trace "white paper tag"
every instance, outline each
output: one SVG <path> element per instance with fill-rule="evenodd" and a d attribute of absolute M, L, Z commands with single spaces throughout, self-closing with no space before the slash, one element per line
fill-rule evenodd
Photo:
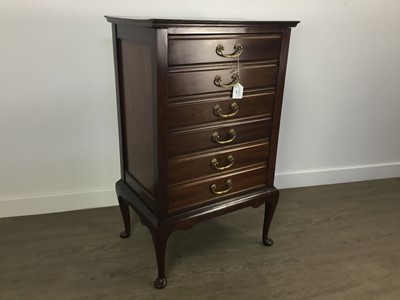
<path fill-rule="evenodd" d="M 244 88 L 240 83 L 237 83 L 237 84 L 233 86 L 232 93 L 232 98 L 235 99 L 241 99 L 243 98 L 243 94 Z"/>

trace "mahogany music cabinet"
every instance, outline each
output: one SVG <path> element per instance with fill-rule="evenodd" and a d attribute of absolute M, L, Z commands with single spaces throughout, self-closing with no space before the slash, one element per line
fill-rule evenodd
<path fill-rule="evenodd" d="M 152 234 L 158 267 L 158 276 L 154 283 L 156 288 L 166 287 L 165 264 L 165 253 L 168 236 L 175 230 L 189 229 L 198 222 L 250 206 L 255 207 L 265 204 L 265 212 L 262 239 L 266 246 L 272 245 L 268 232 L 278 200 L 279 192 L 274 186 L 274 175 L 286 66 L 291 28 L 297 25 L 297 21 L 280 22 L 248 21 L 210 21 L 155 19 L 143 20 L 105 16 L 112 25 L 118 112 L 121 167 L 121 179 L 116 184 L 116 190 L 125 228 L 121 235 L 122 239 L 128 237 L 131 231 L 130 226 L 129 205 L 135 210 L 143 225 L 147 226 Z"/>

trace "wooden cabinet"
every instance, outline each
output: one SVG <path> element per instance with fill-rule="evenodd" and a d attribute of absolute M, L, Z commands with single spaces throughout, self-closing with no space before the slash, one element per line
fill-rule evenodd
<path fill-rule="evenodd" d="M 262 239 L 266 246 L 272 245 L 268 232 L 278 200 L 279 192 L 273 185 L 280 118 L 290 31 L 299 22 L 257 22 L 166 20 L 141 20 L 106 16 L 107 20 L 112 23 L 120 139 L 121 179 L 115 185 L 125 228 L 121 235 L 123 239 L 130 235 L 129 206 L 135 210 L 143 224 L 149 228 L 153 238 L 158 266 L 158 276 L 154 284 L 158 288 L 166 287 L 165 268 L 165 253 L 168 236 L 175 230 L 189 229 L 197 222 L 250 206 L 255 207 L 265 204 L 265 214 Z M 243 98 L 232 99 L 232 87 L 239 83 L 244 86 Z"/>

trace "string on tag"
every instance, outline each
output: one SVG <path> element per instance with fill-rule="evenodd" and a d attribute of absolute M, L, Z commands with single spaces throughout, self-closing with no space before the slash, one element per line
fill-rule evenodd
<path fill-rule="evenodd" d="M 240 55 L 238 55 L 237 58 L 237 73 L 240 81 L 240 64 L 239 59 Z"/>
<path fill-rule="evenodd" d="M 237 77 L 237 81 L 235 85 L 233 86 L 232 91 L 232 98 L 235 99 L 242 99 L 243 97 L 243 92 L 244 88 L 243 87 L 240 83 L 240 60 L 239 56 L 241 55 L 238 55 L 237 58 L 237 72 L 236 70 Z"/>

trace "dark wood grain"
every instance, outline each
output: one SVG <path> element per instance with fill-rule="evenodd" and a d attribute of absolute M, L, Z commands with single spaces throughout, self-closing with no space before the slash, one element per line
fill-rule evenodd
<path fill-rule="evenodd" d="M 166 29 L 160 29 L 156 31 L 157 38 L 155 46 L 156 50 L 156 75 L 153 82 L 155 86 L 155 92 L 157 96 L 157 100 L 153 107 L 154 111 L 156 111 L 157 118 L 155 126 L 155 137 L 157 141 L 157 145 L 155 158 L 156 172 L 156 200 L 157 204 L 155 210 L 157 217 L 161 218 L 167 216 L 167 201 L 166 197 L 167 191 L 168 166 L 167 143 L 168 133 L 167 129 L 168 115 L 168 79 L 167 75 L 168 69 L 168 54 L 167 49 L 168 45 Z"/>
<path fill-rule="evenodd" d="M 180 96 L 218 92 L 225 90 L 214 83 L 214 79 L 219 74 L 222 78 L 222 82 L 225 84 L 232 82 L 232 76 L 236 71 L 237 67 L 236 64 L 231 64 L 221 68 L 213 70 L 202 71 L 170 72 L 168 77 L 169 83 L 169 88 L 168 93 L 169 97 L 176 97 Z M 272 63 L 258 64 L 243 64 L 240 68 L 240 82 L 244 87 L 244 93 L 246 93 L 247 89 L 258 88 L 266 88 L 275 86 L 277 79 L 278 66 L 277 62 L 270 62 Z"/>
<path fill-rule="evenodd" d="M 157 209 L 159 205 L 156 200 L 156 197 L 149 192 L 133 175 L 128 172 L 130 171 L 126 171 L 125 174 L 125 181 L 131 188 L 135 190 L 136 193 L 147 207 L 156 215 Z"/>
<path fill-rule="evenodd" d="M 139 27 L 164 28 L 169 27 L 167 28 L 181 27 L 185 29 L 187 27 L 204 27 L 210 29 L 207 27 L 222 27 L 226 30 L 224 27 L 232 27 L 237 30 L 244 27 L 267 28 L 269 31 L 272 28 L 295 27 L 300 21 L 276 21 L 254 20 L 212 20 L 206 19 L 202 20 L 182 19 L 172 19 L 142 18 L 111 16 L 106 15 L 105 18 L 111 23 L 122 24 L 126 24 L 132 27 Z"/>
<path fill-rule="evenodd" d="M 198 100 L 182 101 L 170 103 L 168 107 L 168 124 L 170 128 L 173 128 L 211 122 L 226 122 L 232 120 L 237 120 L 242 118 L 255 117 L 257 116 L 264 117 L 272 114 L 274 106 L 275 94 L 275 89 L 270 89 L 255 93 L 248 93 L 241 99 L 234 99 L 225 96 L 216 98 L 209 98 Z M 238 110 L 237 114 L 231 117 L 224 118 L 215 113 L 214 109 L 217 104 L 221 109 L 223 114 L 228 114 L 233 112 L 231 106 L 233 103 L 237 103 Z"/>
<path fill-rule="evenodd" d="M 276 96 L 274 112 L 273 119 L 273 127 L 271 141 L 271 147 L 269 160 L 268 181 L 269 186 L 274 184 L 275 169 L 277 150 L 279 134 L 280 123 L 282 106 L 285 80 L 287 60 L 288 56 L 289 47 L 289 43 L 291 30 L 290 28 L 285 28 L 282 40 L 280 63 L 278 76 L 278 80 Z"/>
<path fill-rule="evenodd" d="M 154 156 L 153 151 L 155 142 L 153 135 L 153 130 L 154 116 L 153 112 L 152 65 L 152 48 L 148 45 L 139 44 L 123 40 L 120 43 L 120 55 L 122 74 L 122 79 L 124 88 L 121 94 L 125 125 L 125 146 L 126 168 L 153 196 L 155 191 Z M 136 57 L 141 57 L 140 61 Z"/>
<path fill-rule="evenodd" d="M 213 150 L 200 153 L 196 155 L 187 155 L 178 157 L 178 158 L 169 160 L 169 176 L 168 181 L 169 185 L 173 185 L 206 177 L 214 176 L 228 173 L 244 167 L 250 166 L 261 163 L 266 162 L 268 158 L 269 150 L 269 144 L 267 140 L 262 140 L 256 143 L 253 142 L 234 147 L 226 147 L 222 150 L 218 151 Z M 228 159 L 229 156 L 232 156 L 234 160 L 230 168 L 223 170 L 214 169 L 211 163 L 212 159 L 217 159 L 219 167 L 229 165 L 230 163 Z"/>
<path fill-rule="evenodd" d="M 261 164 L 248 169 L 221 175 L 217 177 L 206 179 L 170 187 L 168 191 L 169 207 L 169 212 L 174 212 L 193 207 L 198 207 L 214 201 L 222 200 L 237 193 L 266 186 L 266 164 Z M 216 195 L 209 189 L 212 184 L 217 184 L 217 191 L 226 190 L 227 186 L 226 181 L 232 179 L 233 185 L 230 191 L 222 195 Z"/>
<path fill-rule="evenodd" d="M 279 34 L 271 34 L 269 35 L 227 35 L 223 36 L 215 35 L 170 35 L 168 45 L 169 61 L 169 65 L 173 66 L 177 65 L 210 63 L 221 62 L 236 62 L 238 58 L 227 58 L 220 55 L 216 55 L 216 49 L 219 44 L 224 46 L 223 54 L 231 54 L 235 52 L 234 46 L 238 43 L 243 47 L 243 51 L 239 58 L 240 62 L 260 60 L 265 60 L 276 59 L 280 57 L 281 38 Z"/>
<path fill-rule="evenodd" d="M 225 123 L 221 125 L 197 128 L 193 128 L 183 131 L 171 132 L 168 137 L 168 156 L 173 157 L 179 155 L 185 154 L 212 148 L 217 150 L 222 149 L 226 145 L 234 145 L 254 140 L 270 138 L 271 132 L 272 119 L 257 119 L 251 121 L 232 123 Z M 230 139 L 229 131 L 233 129 L 236 133 L 236 137 L 231 143 L 222 145 L 212 141 L 212 137 L 213 133 L 218 133 L 222 140 L 226 140 Z"/>
<path fill-rule="evenodd" d="M 180 26 L 174 27 L 168 27 L 168 33 L 172 35 L 182 34 L 193 35 L 208 34 L 225 35 L 230 34 L 234 35 L 243 34 L 282 34 L 282 27 L 278 24 L 268 26 L 233 26 L 226 25 L 216 26 L 199 26 L 187 27 L 189 26 L 184 27 Z"/>
<path fill-rule="evenodd" d="M 123 81 L 119 79 L 123 75 L 121 71 L 121 54 L 119 44 L 117 37 L 117 25 L 112 23 L 112 34 L 114 61 L 114 70 L 116 93 L 117 114 L 118 120 L 119 147 L 120 161 L 120 168 L 121 178 L 125 178 L 125 169 L 126 159 L 124 151 L 125 123 L 123 112 L 124 110 L 121 101 L 120 91 L 122 92 L 124 88 L 123 85 Z"/>
<path fill-rule="evenodd" d="M 163 288 L 167 285 L 165 260 L 168 237 L 174 230 L 189 229 L 196 223 L 249 206 L 257 207 L 266 202 L 262 241 L 267 245 L 273 244 L 268 234 L 279 194 L 273 183 L 273 171 L 269 171 L 269 163 L 274 169 L 288 44 L 288 26 L 295 26 L 298 22 L 230 22 L 170 20 L 135 20 L 123 18 L 106 17 L 113 25 L 113 42 L 115 56 L 121 154 L 121 180 L 117 182 L 116 189 L 125 228 L 120 237 L 125 238 L 130 235 L 129 205 L 136 211 L 142 224 L 148 227 L 152 236 L 157 259 L 158 275 L 154 283 L 155 288 Z M 240 74 L 240 82 L 244 87 L 244 98 L 235 100 L 231 99 L 231 88 L 221 86 L 231 82 L 235 73 Z M 244 47 L 240 59 L 226 58 L 215 47 L 221 43 L 224 47 L 224 53 L 242 50 L 232 49 L 238 42 Z M 223 78 L 216 83 L 217 75 Z"/>

